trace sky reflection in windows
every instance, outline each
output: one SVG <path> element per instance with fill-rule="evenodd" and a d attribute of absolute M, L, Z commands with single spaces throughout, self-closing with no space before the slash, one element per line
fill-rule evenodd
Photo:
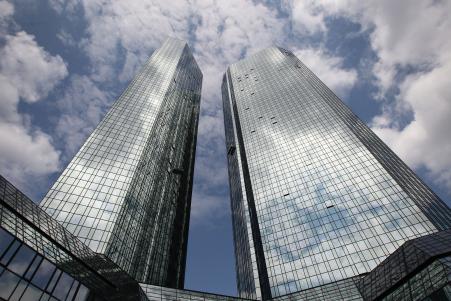
<path fill-rule="evenodd" d="M 330 90 L 320 86 L 316 77 L 298 60 L 290 53 L 278 48 L 269 48 L 231 66 L 228 72 L 231 84 L 225 78 L 225 86 L 232 90 L 229 95 L 223 91 L 225 104 L 231 101 L 231 92 L 236 100 L 236 111 L 225 115 L 226 135 L 238 135 L 242 136 L 257 214 L 271 292 L 274 297 L 310 288 L 368 272 L 407 240 L 436 231 L 436 227 L 378 160 L 324 97 L 335 97 Z M 231 189 L 236 191 L 239 183 L 244 192 L 246 186 L 232 177 L 243 177 L 238 173 L 231 173 Z M 235 115 L 239 118 L 241 132 L 227 130 L 236 122 Z M 242 160 L 239 156 L 229 156 L 229 167 L 235 160 Z M 237 251 L 246 249 L 245 241 L 235 247 Z M 232 202 L 245 202 L 245 198 L 237 199 Z"/>

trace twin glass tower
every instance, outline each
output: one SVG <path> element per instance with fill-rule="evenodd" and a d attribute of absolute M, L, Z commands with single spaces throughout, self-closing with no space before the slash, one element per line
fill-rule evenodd
<path fill-rule="evenodd" d="M 362 278 L 408 240 L 451 228 L 451 211 L 413 172 L 300 61 L 288 50 L 272 47 L 228 67 L 223 79 L 222 91 L 238 287 L 241 298 L 268 300 L 342 281 Z M 176 39 L 168 39 L 150 58 L 89 137 L 47 194 L 40 205 L 44 210 L 95 252 L 106 256 L 140 283 L 183 289 L 198 120 L 202 79 L 202 74 L 187 44 Z"/>

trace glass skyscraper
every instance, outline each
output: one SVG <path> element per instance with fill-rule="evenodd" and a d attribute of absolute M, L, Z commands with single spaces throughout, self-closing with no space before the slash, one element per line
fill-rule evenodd
<path fill-rule="evenodd" d="M 222 89 L 237 273 L 238 290 L 241 297 L 270 299 L 301 291 L 310 292 L 315 288 L 336 286 L 335 293 L 346 287 L 353 287 L 356 300 L 361 298 L 355 284 L 408 240 L 451 228 L 451 211 L 346 105 L 299 60 L 289 51 L 274 46 L 230 66 L 224 75 Z M 336 299 L 353 299 L 349 296 L 336 295 Z"/>
<path fill-rule="evenodd" d="M 100 301 L 104 300 L 157 301 L 192 300 L 204 301 L 287 300 L 407 301 L 420 300 L 451 300 L 451 213 L 449 208 L 361 121 L 304 65 L 289 51 L 279 48 L 270 48 L 231 66 L 224 76 L 222 88 L 239 297 L 227 296 L 183 289 L 202 75 L 186 43 L 169 38 L 146 63 L 75 156 L 39 206 L 0 175 L 0 300 L 17 300 Z"/>
<path fill-rule="evenodd" d="M 96 253 L 105 255 L 139 282 L 178 288 L 183 288 L 193 175 L 194 161 L 202 79 L 202 74 L 187 44 L 180 40 L 168 39 L 148 60 L 83 145 L 42 201 L 41 206 L 46 212 Z"/>

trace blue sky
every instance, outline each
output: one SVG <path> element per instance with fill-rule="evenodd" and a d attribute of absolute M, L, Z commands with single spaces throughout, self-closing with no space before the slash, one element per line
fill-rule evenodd
<path fill-rule="evenodd" d="M 153 1 L 133 0 L 123 1 L 101 0 L 24 0 L 10 1 L 0 0 L 0 173 L 38 202 L 141 65 L 168 35 L 187 40 L 204 74 L 201 116 L 199 130 L 186 282 L 186 288 L 236 295 L 233 248 L 220 92 L 220 82 L 227 65 L 268 46 L 276 44 L 290 49 L 327 84 L 447 203 L 451 205 L 451 39 L 451 2 L 438 0 L 360 1 L 356 0 L 286 1 L 195 0 Z"/>

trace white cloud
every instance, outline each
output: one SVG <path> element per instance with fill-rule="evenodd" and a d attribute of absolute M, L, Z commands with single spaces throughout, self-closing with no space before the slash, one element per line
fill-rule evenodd
<path fill-rule="evenodd" d="M 9 81 L 7 77 L 0 73 L 0 120 L 4 121 L 13 122 L 20 122 L 21 118 L 17 111 L 17 107 L 19 100 L 19 92 L 17 88 Z"/>
<path fill-rule="evenodd" d="M 380 81 L 382 93 L 389 87 L 396 83 L 395 77 L 400 68 L 409 67 L 419 70 L 402 80 L 400 87 L 400 92 L 394 104 L 387 104 L 389 113 L 385 113 L 389 122 L 388 126 L 382 127 L 375 124 L 374 128 L 401 157 L 413 167 L 426 167 L 435 181 L 451 188 L 451 142 L 449 138 L 451 109 L 451 91 L 448 79 L 451 75 L 451 43 L 448 36 L 451 29 L 451 1 L 428 1 L 412 1 L 378 2 L 377 12 L 372 18 L 375 28 L 371 36 L 372 44 L 377 53 L 379 58 L 374 70 L 377 77 Z M 396 121 L 405 111 L 410 111 L 415 118 L 404 128 L 400 128 Z"/>
<path fill-rule="evenodd" d="M 362 25 L 363 29 L 369 32 L 371 46 L 377 57 L 372 69 L 379 91 L 377 97 L 383 101 L 384 113 L 375 117 L 372 123 L 373 129 L 411 166 L 417 168 L 426 167 L 433 179 L 451 188 L 451 152 L 449 134 L 451 127 L 449 120 L 451 109 L 451 93 L 445 80 L 451 76 L 451 42 L 448 36 L 451 29 L 451 2 L 427 0 L 411 1 L 361 1 L 355 0 L 341 1 L 327 0 L 308 2 L 294 0 L 288 3 L 292 6 L 303 8 L 303 13 L 320 20 L 305 18 L 298 20 L 292 20 L 292 25 L 301 33 L 303 27 L 310 28 L 327 33 L 327 28 L 322 27 L 327 17 L 343 17 Z M 401 88 L 394 101 L 388 102 L 385 94 L 393 87 Z M 404 127 L 400 126 L 398 121 L 407 114 L 413 114 L 413 120 Z M 410 75 L 406 77 L 401 76 L 405 70 L 410 70 Z"/>
<path fill-rule="evenodd" d="M 292 7 L 294 12 L 300 8 L 307 17 L 297 19 L 295 13 L 291 15 L 291 22 L 295 30 L 302 32 L 298 27 L 308 27 L 309 19 L 316 16 L 319 20 L 315 23 L 324 24 L 327 17 L 343 17 L 360 24 L 365 29 L 369 30 L 371 46 L 376 53 L 378 58 L 373 70 L 381 89 L 385 92 L 393 84 L 397 68 L 409 66 L 432 66 L 439 57 L 439 50 L 449 43 L 445 37 L 449 32 L 449 13 L 451 6 L 449 1 L 420 0 L 413 3 L 407 0 L 399 1 L 384 0 L 380 1 L 365 1 L 351 0 L 339 1 L 331 0 L 309 1 L 295 0 L 289 2 L 288 7 Z M 325 32 L 329 30 L 324 26 L 315 26 L 316 30 Z"/>
<path fill-rule="evenodd" d="M 60 80 L 64 78 L 67 74 L 67 69 L 65 64 L 60 56 L 52 56 L 36 43 L 33 36 L 22 31 L 14 35 L 9 35 L 5 37 L 6 42 L 4 47 L 0 50 L 0 66 L 1 72 L 17 89 L 21 98 L 28 102 L 34 102 L 46 96 Z"/>
<path fill-rule="evenodd" d="M 327 30 L 326 24 L 324 19 L 325 17 L 324 13 L 319 6 L 315 5 L 315 1 L 288 1 L 285 8 L 290 14 L 290 19 L 291 17 L 294 32 L 304 35 L 308 34 L 314 34 L 318 32 L 323 32 Z"/>
<path fill-rule="evenodd" d="M 31 187 L 28 182 L 33 177 L 45 176 L 58 170 L 59 164 L 59 152 L 54 149 L 51 138 L 43 132 L 38 130 L 32 131 L 19 124 L 0 122 L 0 141 L 2 141 L 2 146 L 0 149 L 0 169 L 2 174 L 20 186 L 28 190 L 36 190 L 36 187 Z M 34 178 L 34 182 L 39 181 Z"/>
<path fill-rule="evenodd" d="M 6 1 L 0 1 L 0 24 L 13 15 L 14 11 L 14 7 L 10 2 Z"/>
<path fill-rule="evenodd" d="M 449 41 L 448 36 L 450 28 L 449 20 L 451 8 L 451 3 L 447 1 L 420 0 L 413 3 L 409 1 L 389 1 L 373 1 L 364 5 L 354 2 L 342 8 L 344 13 L 368 28 L 372 28 L 370 36 L 372 48 L 376 51 L 378 58 L 373 70 L 383 92 L 393 85 L 396 73 L 399 68 L 411 66 L 419 68 L 426 68 L 434 66 L 440 61 L 443 53 L 449 51 Z"/>
<path fill-rule="evenodd" d="M 11 22 L 11 20 L 14 13 L 14 6 L 10 2 L 2 0 L 0 0 L 0 36 L 8 34 L 7 33 L 8 26 Z"/>
<path fill-rule="evenodd" d="M 55 130 L 58 138 L 64 142 L 64 159 L 70 159 L 75 153 L 84 141 L 100 121 L 111 104 L 108 100 L 111 100 L 107 93 L 99 89 L 95 83 L 87 76 L 74 75 L 70 77 L 70 82 L 63 97 L 59 99 L 57 104 L 60 110 L 60 116 Z"/>
<path fill-rule="evenodd" d="M 59 30 L 61 31 L 57 34 L 57 38 L 66 46 L 71 47 L 76 47 L 77 45 L 77 43 L 73 35 L 68 32 L 64 30 Z"/>
<path fill-rule="evenodd" d="M 88 22 L 88 37 L 84 42 L 84 48 L 93 64 L 93 78 L 100 81 L 115 79 L 116 65 L 122 58 L 118 54 L 119 46 L 125 50 L 125 67 L 120 78 L 125 81 L 129 80 L 140 66 L 150 55 L 153 49 L 159 46 L 165 38 L 169 35 L 184 39 L 188 38 L 190 7 L 188 1 L 145 1 L 133 0 L 129 1 L 86 1 L 82 2 L 86 18 Z"/>
<path fill-rule="evenodd" d="M 190 218 L 192 224 L 206 226 L 204 225 L 214 226 L 214 223 L 217 219 L 224 218 L 225 215 L 228 214 L 228 210 L 224 210 L 224 203 L 229 207 L 229 202 L 228 195 L 220 197 L 220 196 L 213 194 L 203 193 L 199 193 L 195 190 L 192 197 L 193 200 L 191 209 Z"/>
<path fill-rule="evenodd" d="M 308 67 L 330 88 L 338 95 L 343 98 L 347 95 L 350 90 L 355 84 L 357 80 L 357 74 L 356 70 L 343 68 L 343 62 L 341 58 L 329 55 L 320 49 L 307 48 L 295 51 L 295 55 Z"/>
<path fill-rule="evenodd" d="M 29 180 L 33 178 L 34 182 L 39 182 L 36 177 L 46 176 L 58 170 L 59 162 L 59 152 L 53 147 L 52 138 L 38 129 L 31 127 L 28 121 L 28 117 L 18 113 L 18 105 L 21 100 L 31 103 L 35 102 L 47 96 L 50 91 L 67 75 L 66 65 L 59 56 L 52 56 L 36 43 L 33 36 L 22 31 L 14 35 L 8 35 L 4 36 L 5 43 L 0 50 L 0 140 L 2 144 L 0 151 L 0 169 L 1 173 L 27 191 L 36 191 L 37 187 L 32 187 Z"/>
<path fill-rule="evenodd" d="M 414 113 L 414 120 L 402 129 L 392 125 L 397 115 L 391 116 L 379 117 L 374 120 L 373 130 L 385 141 L 413 168 L 425 166 L 431 173 L 432 178 L 451 189 L 451 142 L 449 132 L 451 128 L 451 86 L 448 81 L 451 73 L 451 62 L 443 66 L 435 68 L 430 72 L 412 75 L 406 79 L 401 87 L 401 93 L 398 101 L 406 102 L 411 108 Z M 381 118 L 386 122 L 380 122 Z"/>

